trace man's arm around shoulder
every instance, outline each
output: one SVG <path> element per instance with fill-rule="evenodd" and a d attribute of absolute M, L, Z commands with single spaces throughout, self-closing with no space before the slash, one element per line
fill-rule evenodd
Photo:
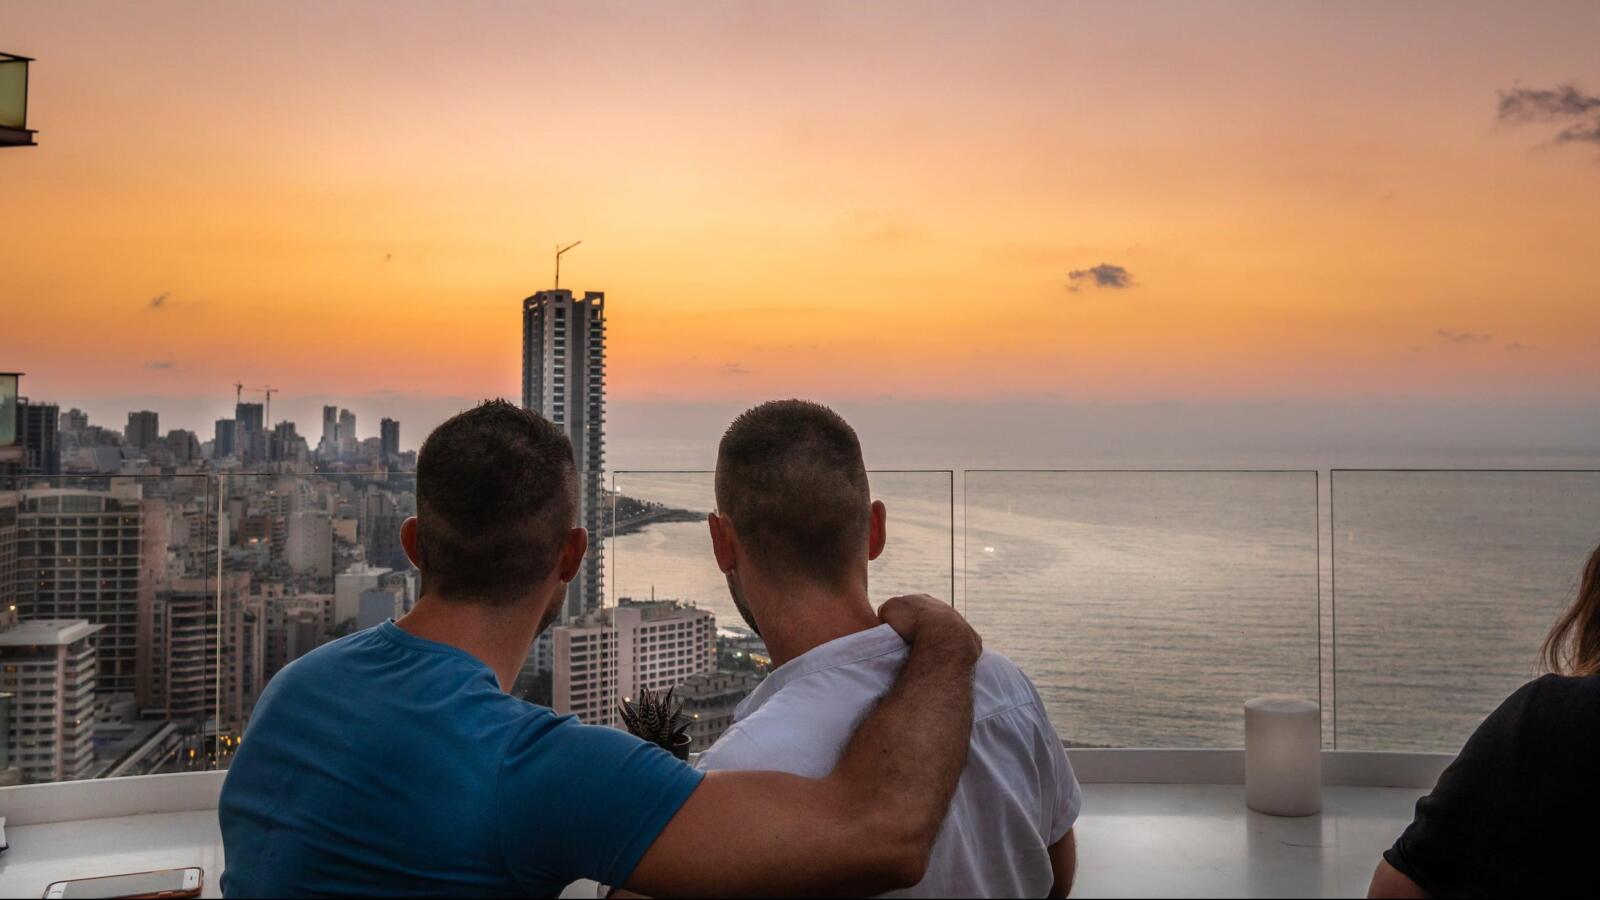
<path fill-rule="evenodd" d="M 922 595 L 894 598 L 883 605 L 879 616 L 912 644 L 897 683 L 858 729 L 833 774 L 816 780 L 778 773 L 717 771 L 709 773 L 646 852 L 625 886 L 649 895 L 872 894 L 919 883 L 966 759 L 972 723 L 972 676 L 982 643 L 950 605 Z"/>

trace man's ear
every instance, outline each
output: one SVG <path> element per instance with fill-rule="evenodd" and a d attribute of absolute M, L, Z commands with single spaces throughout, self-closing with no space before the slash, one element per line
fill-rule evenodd
<path fill-rule="evenodd" d="M 564 538 L 557 565 L 557 573 L 561 583 L 569 583 L 575 578 L 587 552 L 588 546 L 588 534 L 585 528 L 576 527 L 569 530 Z"/>
<path fill-rule="evenodd" d="M 873 560 L 877 559 L 885 549 L 886 541 L 886 508 L 884 502 L 874 500 L 871 509 L 869 536 L 868 559 Z"/>
<path fill-rule="evenodd" d="M 422 568 L 420 549 L 418 542 L 418 518 L 413 516 L 406 519 L 401 525 L 399 534 L 403 550 L 412 565 L 420 570 Z"/>
<path fill-rule="evenodd" d="M 733 531 L 731 520 L 714 512 L 709 514 L 708 521 L 714 555 L 719 569 L 725 574 L 731 573 L 737 566 L 737 538 Z"/>

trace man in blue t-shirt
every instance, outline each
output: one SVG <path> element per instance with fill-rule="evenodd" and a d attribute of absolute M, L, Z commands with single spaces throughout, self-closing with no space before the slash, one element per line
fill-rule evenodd
<path fill-rule="evenodd" d="M 587 550 L 587 533 L 577 526 L 577 477 L 570 443 L 558 428 L 532 413 L 495 400 L 452 418 L 428 436 L 417 461 L 418 514 L 401 527 L 402 546 L 420 571 L 421 595 L 411 614 L 319 648 L 282 670 L 262 693 L 218 803 L 226 866 L 221 883 L 226 896 L 553 896 L 574 879 L 588 878 L 652 895 L 874 893 L 919 882 L 965 760 L 972 719 L 972 674 L 982 643 L 949 606 L 925 597 L 895 598 L 881 614 L 913 646 L 896 686 L 863 722 L 834 772 L 818 780 L 764 771 L 697 773 L 664 751 L 617 730 L 587 725 L 506 695 L 537 634 L 553 620 Z"/>

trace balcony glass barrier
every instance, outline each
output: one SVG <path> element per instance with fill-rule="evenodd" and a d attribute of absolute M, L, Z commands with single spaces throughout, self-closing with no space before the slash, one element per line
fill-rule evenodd
<path fill-rule="evenodd" d="M 706 517 L 715 506 L 712 473 L 618 471 L 612 476 L 605 567 L 608 631 L 604 639 L 616 642 L 614 690 L 626 697 L 633 688 L 678 686 L 693 721 L 694 751 L 706 748 L 731 721 L 733 708 L 771 668 L 766 649 L 739 614 L 712 553 Z M 887 547 L 869 566 L 869 596 L 875 604 L 903 593 L 925 593 L 944 598 L 955 596 L 952 472 L 938 471 L 870 471 L 871 494 L 887 506 Z M 713 653 L 684 660 L 675 646 L 662 653 L 645 653 L 635 670 L 630 659 L 637 619 L 653 600 L 656 608 L 650 615 L 698 620 L 694 626 L 714 635 Z M 611 721 L 607 694 L 573 693 L 561 674 L 562 651 L 557 647 L 555 709 L 576 712 L 587 721 Z M 685 665 L 699 674 L 685 684 Z M 680 609 L 660 608 L 671 602 Z"/>
<path fill-rule="evenodd" d="M 20 448 L 15 448 L 16 436 L 18 381 L 18 375 L 0 373 L 0 464 L 11 461 L 20 455 Z M 17 453 L 8 453 L 14 449 Z"/>
<path fill-rule="evenodd" d="M 1243 747 L 1243 702 L 1255 696 L 1284 693 L 1319 700 L 1318 478 L 1316 472 L 1058 471 L 966 471 L 963 485 L 964 603 L 968 619 L 984 636 L 986 647 L 1005 654 L 1032 678 L 1061 737 L 1071 747 Z"/>
<path fill-rule="evenodd" d="M 221 732 L 212 688 L 219 656 L 214 638 L 217 607 L 212 479 L 191 475 L 120 475 L 112 476 L 15 476 L 0 489 L 0 783 L 29 783 L 182 771 L 211 765 Z"/>
<path fill-rule="evenodd" d="M 1330 496 L 1335 740 L 1339 748 L 1456 752 L 1474 729 L 1512 691 L 1540 672 L 1538 654 L 1546 632 L 1572 599 L 1586 559 L 1600 541 L 1600 471 L 1399 471 L 1335 470 L 1330 473 Z"/>
<path fill-rule="evenodd" d="M 726 581 L 712 556 L 706 516 L 715 506 L 712 472 L 614 472 L 611 484 L 617 504 L 614 518 L 608 523 L 607 596 L 610 601 L 660 597 L 687 600 L 715 612 L 719 625 L 744 625 L 732 603 Z M 868 473 L 873 497 L 884 502 L 888 512 L 888 539 L 884 552 L 869 567 L 869 591 L 875 604 L 902 593 L 925 593 L 954 600 L 952 473 L 946 470 L 931 471 L 875 471 Z"/>
<path fill-rule="evenodd" d="M 253 705 L 270 679 L 288 664 L 326 642 L 405 614 L 418 596 L 418 577 L 400 545 L 399 526 L 416 511 L 415 474 L 376 471 L 320 474 L 225 474 L 218 477 L 219 566 L 227 617 L 214 622 L 214 643 L 222 648 L 223 665 L 217 668 L 211 685 L 221 729 L 216 765 L 225 766 L 248 722 Z"/>
<path fill-rule="evenodd" d="M 0 129 L 23 130 L 27 128 L 28 67 L 30 61 L 24 58 L 0 53 Z"/>
<path fill-rule="evenodd" d="M 1067 743 L 1097 746 L 1224 747 L 1241 745 L 1243 700 L 1280 692 L 1318 699 L 1326 670 L 1329 743 L 1352 749 L 1452 751 L 1505 695 L 1538 672 L 1537 650 L 1548 626 L 1570 599 L 1585 557 L 1600 540 L 1600 472 L 1337 472 L 1331 482 L 1330 540 L 1319 558 L 1315 472 L 966 471 L 957 497 L 951 471 L 871 472 L 873 494 L 889 507 L 889 546 L 869 570 L 873 601 L 909 591 L 954 597 L 991 647 L 1014 659 L 1034 680 Z M 418 596 L 417 575 L 398 545 L 399 524 L 416 510 L 414 475 L 381 473 L 13 476 L 0 486 L 0 684 L 0 780 L 42 781 L 181 771 L 227 765 L 263 688 L 286 664 L 325 642 L 406 611 Z M 695 750 L 707 747 L 770 665 L 763 644 L 744 627 L 711 554 L 704 518 L 714 505 L 711 473 L 626 472 L 606 476 L 599 506 L 583 515 L 597 537 L 559 625 L 538 642 L 515 689 L 520 696 L 614 725 L 616 703 L 641 687 L 679 687 L 694 717 Z M 1323 610 L 1318 573 L 1327 573 L 1333 592 Z"/>

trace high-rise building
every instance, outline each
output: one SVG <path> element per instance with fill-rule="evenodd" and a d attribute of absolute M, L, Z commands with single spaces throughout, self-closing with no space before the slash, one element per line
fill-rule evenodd
<path fill-rule="evenodd" d="M 319 455 L 329 457 L 337 455 L 338 449 L 338 407 L 325 404 L 322 408 L 322 427 L 318 450 Z"/>
<path fill-rule="evenodd" d="M 605 298 L 603 292 L 587 292 L 577 300 L 569 290 L 541 291 L 523 300 L 523 405 L 561 427 L 572 441 L 580 482 L 580 521 L 591 533 L 591 550 L 576 578 L 569 585 L 564 617 L 569 622 L 600 608 L 602 595 L 601 548 L 599 538 L 603 519 Z"/>
<path fill-rule="evenodd" d="M 0 616 L 15 609 L 17 601 L 17 560 L 19 533 L 17 503 L 17 492 L 0 490 Z"/>
<path fill-rule="evenodd" d="M 408 513 L 403 512 L 395 494 L 369 487 L 358 510 L 359 529 L 367 561 L 373 565 L 396 568 L 409 566 L 399 539 L 399 530 Z"/>
<path fill-rule="evenodd" d="M 218 460 L 229 458 L 237 455 L 236 435 L 237 431 L 237 421 L 230 419 L 220 419 L 215 421 L 215 428 L 212 458 Z"/>
<path fill-rule="evenodd" d="M 152 607 L 152 681 L 149 704 L 171 720 L 208 723 L 207 729 L 227 733 L 243 722 L 261 685 L 261 656 L 252 651 L 257 638 L 257 623 L 247 613 L 244 602 L 252 577 L 246 572 L 227 572 L 220 592 L 223 614 L 218 615 L 218 591 L 215 577 L 181 577 L 172 579 L 155 592 Z"/>
<path fill-rule="evenodd" d="M 90 775 L 95 762 L 93 743 L 97 665 L 93 636 L 102 628 L 83 620 L 44 619 L 16 622 L 9 618 L 0 627 L 0 692 L 12 695 L 6 740 L 10 765 L 20 768 L 24 781 L 43 782 L 81 779 Z"/>
<path fill-rule="evenodd" d="M 552 681 L 551 706 L 559 712 L 576 714 L 584 724 L 612 724 L 616 721 L 617 679 L 617 632 L 607 609 L 602 609 L 571 622 L 553 626 L 545 633 L 550 636 L 552 659 Z"/>
<path fill-rule="evenodd" d="M 383 418 L 380 422 L 380 430 L 382 462 L 387 465 L 398 462 L 400 451 L 399 441 L 400 425 L 398 421 L 388 418 Z"/>
<path fill-rule="evenodd" d="M 616 705 L 618 698 L 631 699 L 647 688 L 656 690 L 674 687 L 696 673 L 713 671 L 716 665 L 715 618 L 710 612 L 670 601 L 622 601 L 614 608 L 599 609 L 577 621 L 551 628 L 554 657 L 552 704 L 557 713 L 575 713 L 587 724 L 615 725 L 617 720 Z"/>
<path fill-rule="evenodd" d="M 200 457 L 200 443 L 198 437 L 194 432 L 183 429 L 175 429 L 168 432 L 165 442 L 168 451 L 174 462 L 181 465 L 197 461 Z"/>
<path fill-rule="evenodd" d="M 236 404 L 236 429 L 235 438 L 237 455 L 247 463 L 266 461 L 268 451 L 264 420 L 264 406 L 259 403 L 241 403 Z"/>
<path fill-rule="evenodd" d="M 23 619 L 83 619 L 104 628 L 95 640 L 99 661 L 98 689 L 111 693 L 134 693 L 140 663 L 139 628 L 145 516 L 138 497 L 72 488 L 23 490 L 18 497 L 17 607 Z"/>
<path fill-rule="evenodd" d="M 337 432 L 338 436 L 339 455 L 344 458 L 353 458 L 356 454 L 358 447 L 356 415 L 348 409 L 339 409 Z"/>
<path fill-rule="evenodd" d="M 299 459 L 305 441 L 298 435 L 295 423 L 288 421 L 282 421 L 273 427 L 269 440 L 269 458 L 273 461 L 293 461 Z"/>
<path fill-rule="evenodd" d="M 318 510 L 304 510 L 288 514 L 284 557 L 291 571 L 297 574 L 307 574 L 327 578 L 332 576 L 332 523 L 328 513 Z"/>
<path fill-rule="evenodd" d="M 58 428 L 59 408 L 56 404 L 35 404 L 24 398 L 17 398 L 13 423 L 16 447 L 21 448 L 20 459 L 13 462 L 0 462 L 0 488 L 10 477 L 21 476 L 49 477 L 61 474 L 61 459 Z"/>
<path fill-rule="evenodd" d="M 79 409 L 73 408 L 61 417 L 60 430 L 65 433 L 74 433 L 86 430 L 89 426 L 87 414 Z"/>
<path fill-rule="evenodd" d="M 159 418 L 157 412 L 145 410 L 128 413 L 125 435 L 129 445 L 140 450 L 147 449 L 159 439 Z"/>

